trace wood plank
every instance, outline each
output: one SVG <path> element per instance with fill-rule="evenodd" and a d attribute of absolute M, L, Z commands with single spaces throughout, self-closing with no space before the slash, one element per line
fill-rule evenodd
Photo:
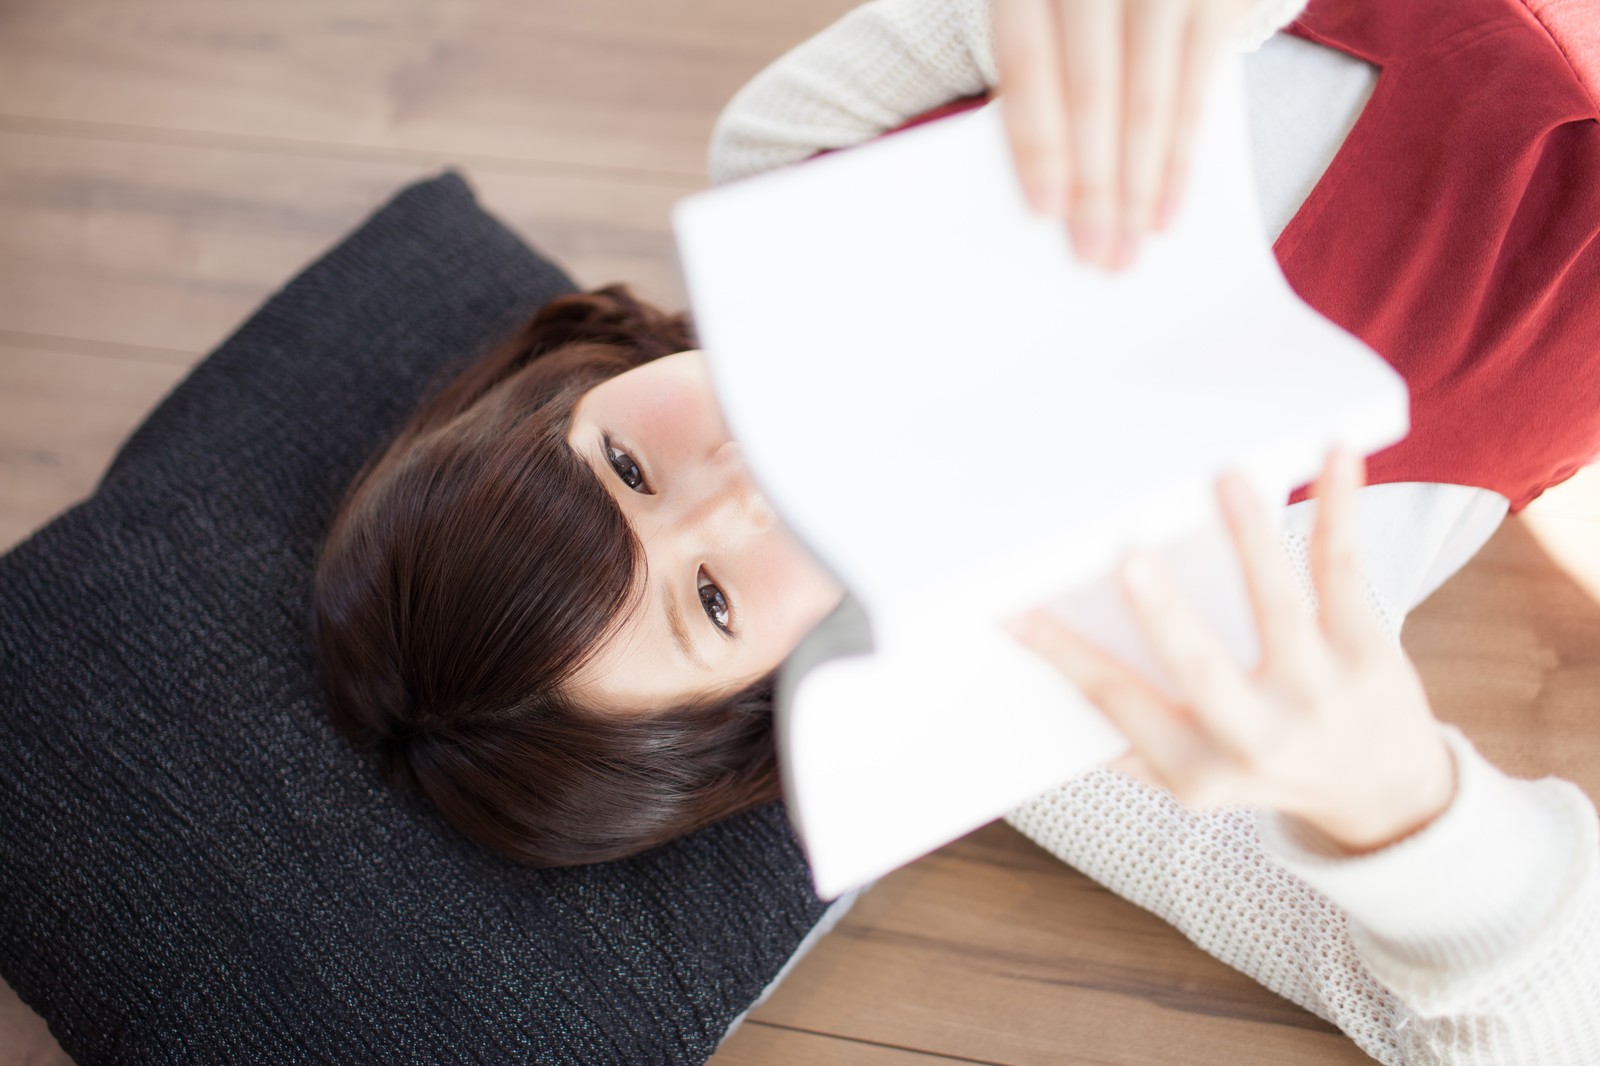
<path fill-rule="evenodd" d="M 1509 772 L 1524 776 L 1554 774 L 1576 782 L 1600 803 L 1600 604 L 1600 522 L 1586 518 L 1544 512 L 1531 519 L 1510 518 L 1481 553 L 1412 615 L 1405 628 L 1404 643 L 1417 662 L 1438 716 L 1461 726 L 1488 758 Z"/>
<path fill-rule="evenodd" d="M 830 1032 L 846 1038 L 1013 1066 L 1067 1063 L 1170 1064 L 1175 1046 L 1182 1045 L 1184 1062 L 1200 1064 L 1353 1063 L 1370 1061 L 1336 1030 L 1199 951 L 1172 928 L 1056 860 L 1008 827 L 996 823 L 888 877 L 871 890 L 753 1017 L 766 1023 Z"/>
<path fill-rule="evenodd" d="M 60 1048 L 43 1020 L 24 1004 L 9 985 L 0 980 L 0 1066 L 72 1066 L 71 1061 Z"/>
<path fill-rule="evenodd" d="M 350 0 L 333 5 L 307 0 L 148 0 L 132 6 L 117 0 L 15 0 L 0 7 L 0 107 L 5 114 L 314 143 L 382 147 L 647 169 L 699 177 L 712 121 L 735 90 L 766 63 L 854 6 L 855 0 L 590 0 L 579 3 L 507 3 L 502 0 Z"/>
<path fill-rule="evenodd" d="M 283 154 L 251 150 L 108 141 L 0 130 L 0 330 L 197 354 L 215 345 L 271 292 L 405 184 L 441 170 L 442 164 Z M 626 280 L 649 298 L 677 307 L 683 298 L 667 215 L 673 201 L 698 186 L 694 179 L 622 177 L 567 171 L 477 169 L 468 174 L 486 206 L 587 285 Z"/>
<path fill-rule="evenodd" d="M 712 1066 L 772 1066 L 780 1063 L 784 1066 L 938 1066 L 942 1064 L 971 1063 L 976 1060 L 954 1058 L 844 1039 L 829 1035 L 779 1027 L 756 1021 L 747 1021 L 721 1045 L 711 1061 Z"/>
<path fill-rule="evenodd" d="M 186 371 L 182 365 L 89 353 L 0 345 L 0 553 L 55 515 L 90 493 L 120 443 Z"/>

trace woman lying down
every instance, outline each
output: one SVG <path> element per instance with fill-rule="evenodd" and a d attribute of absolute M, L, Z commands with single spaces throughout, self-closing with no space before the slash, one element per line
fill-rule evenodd
<path fill-rule="evenodd" d="M 1600 448 L 1600 137 L 1592 102 L 1542 25 L 1516 0 L 1323 0 L 1247 59 L 1262 199 L 1285 273 L 1302 296 L 1393 362 L 1412 389 L 1412 436 L 1369 462 L 1331 456 L 1314 501 L 1292 502 L 1281 540 L 1248 490 L 1226 478 L 1218 488 L 1248 579 L 1264 649 L 1253 672 L 1234 664 L 1148 558 L 1130 557 L 1121 576 L 1132 608 L 1182 693 L 1171 699 L 1046 615 L 1017 618 L 1014 634 L 1084 690 L 1132 740 L 1131 755 L 1014 811 L 1011 823 L 1075 866 L 1174 924 L 1209 952 L 1334 1023 L 1384 1063 L 1600 1063 L 1600 824 L 1587 797 L 1569 782 L 1513 780 L 1486 762 L 1460 733 L 1438 723 L 1394 636 L 1405 613 L 1479 548 L 1504 515 L 1570 475 Z M 613 289 L 559 299 L 427 401 L 354 483 L 324 543 L 315 586 L 319 646 L 337 726 L 474 841 L 526 863 L 579 864 L 631 855 L 778 796 L 771 718 L 773 671 L 843 593 L 774 520 L 727 434 L 685 321 Z M 776 62 L 729 105 L 713 147 L 713 175 L 723 181 L 857 143 L 1000 81 L 983 0 L 877 0 Z M 1071 35 L 1125 26 L 1127 70 L 1145 74 L 1180 61 L 1201 27 L 1288 19 L 1282 1 L 1105 5 L 1116 19 L 1084 22 L 1099 1 L 998 0 L 1006 83 L 1027 92 L 1041 64 L 1075 62 Z M 1160 182 L 1098 199 L 1093 145 L 1077 139 L 1072 152 L 1018 159 L 1036 206 L 1069 218 L 1079 254 L 1115 268 L 1162 219 Z M 1185 13 L 1160 33 L 1139 28 L 1155 9 Z M 1029 18 L 1063 31 L 1040 38 Z"/>

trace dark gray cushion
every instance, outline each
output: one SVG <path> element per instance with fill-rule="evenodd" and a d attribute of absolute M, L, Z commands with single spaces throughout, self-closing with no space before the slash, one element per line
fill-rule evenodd
<path fill-rule="evenodd" d="M 628 862 L 565 870 L 527 870 L 463 842 L 429 807 L 390 792 L 328 725 L 307 632 L 313 553 L 343 487 L 443 367 L 486 346 L 571 281 L 478 208 L 461 178 L 448 175 L 410 188 L 282 290 L 189 376 L 129 440 L 95 495 L 0 560 L 0 971 L 79 1062 L 699 1062 L 778 971 L 822 912 L 780 809 L 763 809 Z"/>

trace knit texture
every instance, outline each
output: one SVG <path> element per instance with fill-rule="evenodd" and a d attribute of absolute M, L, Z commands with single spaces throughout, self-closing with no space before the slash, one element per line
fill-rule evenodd
<path fill-rule="evenodd" d="M 627 862 L 563 870 L 524 869 L 461 840 L 430 807 L 395 793 L 330 728 L 316 676 L 308 626 L 313 555 L 344 486 L 446 366 L 479 352 L 571 281 L 479 209 L 461 178 L 449 175 L 410 188 L 274 297 L 181 384 L 124 446 L 95 495 L 0 559 L 0 971 L 79 1063 L 699 1063 L 790 957 L 822 912 L 781 809 L 763 808 Z"/>

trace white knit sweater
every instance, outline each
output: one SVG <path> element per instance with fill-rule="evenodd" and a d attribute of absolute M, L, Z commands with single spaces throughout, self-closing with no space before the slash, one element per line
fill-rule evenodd
<path fill-rule="evenodd" d="M 1588 798 L 1570 782 L 1514 780 L 1484 761 L 1458 731 L 1442 727 L 1457 762 L 1459 787 L 1451 808 L 1422 831 L 1376 854 L 1348 858 L 1270 813 L 1235 810 L 1198 814 L 1130 778 L 1104 770 L 1088 774 L 1012 812 L 1010 822 L 1057 856 L 1176 926 L 1203 949 L 1340 1027 L 1382 1063 L 1600 1064 L 1600 823 Z M 718 124 L 710 156 L 713 180 L 727 181 L 864 141 L 926 110 L 996 83 L 985 0 L 875 0 L 798 47 L 740 90 Z M 1391 546 L 1368 565 L 1370 599 L 1396 635 L 1404 613 L 1483 542 L 1505 511 L 1503 497 L 1458 486 L 1378 486 L 1362 492 L 1370 533 L 1385 525 L 1416 531 L 1408 538 L 1372 537 Z M 1311 163 L 1311 180 L 1274 179 L 1258 165 L 1269 220 L 1280 229 L 1327 159 Z M 1299 12 L 1304 0 L 1255 0 L 1248 43 L 1254 46 Z M 1284 543 L 1309 602 L 1314 602 L 1304 535 L 1309 504 L 1291 510 Z M 1330 74 L 1328 99 L 1352 97 L 1347 76 Z"/>
<path fill-rule="evenodd" d="M 928 110 L 959 98 L 980 93 L 1000 80 L 993 56 L 987 0 L 876 0 L 857 9 L 775 62 L 739 91 L 724 112 L 713 135 L 710 158 L 711 181 L 718 184 L 804 159 L 819 151 L 857 145 Z M 1253 49 L 1297 15 L 1307 0 L 1254 0 L 1244 31 L 1244 44 Z"/>

